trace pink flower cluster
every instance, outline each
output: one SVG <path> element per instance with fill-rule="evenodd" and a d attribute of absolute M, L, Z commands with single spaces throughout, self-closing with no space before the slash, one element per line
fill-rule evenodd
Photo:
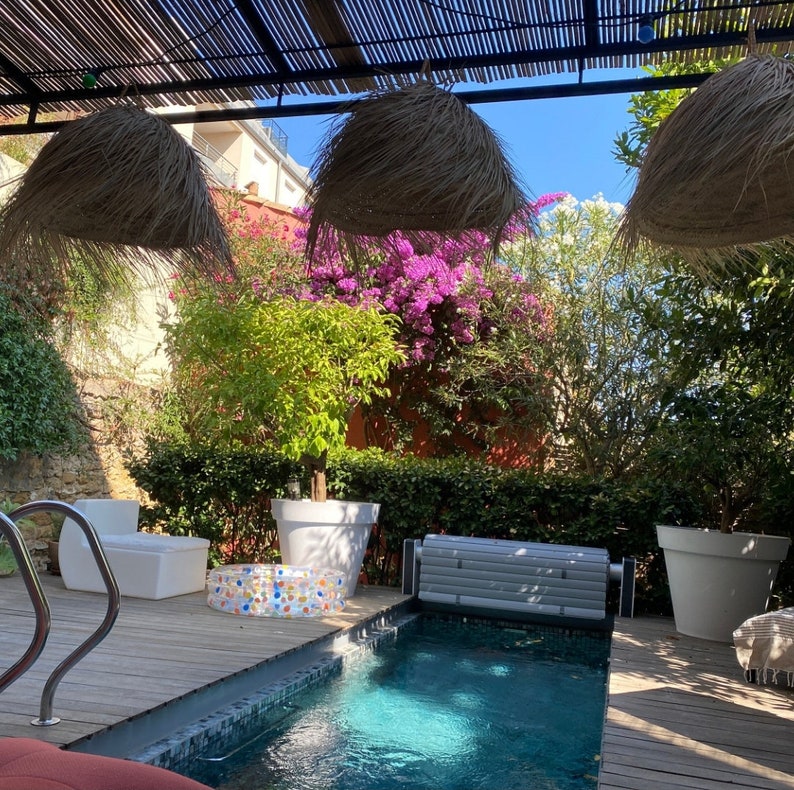
<path fill-rule="evenodd" d="M 417 251 L 408 239 L 395 234 L 394 243 L 389 245 L 381 261 L 370 267 L 363 276 L 354 274 L 337 260 L 320 262 L 312 268 L 309 286 L 311 296 L 318 299 L 329 293 L 350 304 L 379 304 L 387 311 L 400 316 L 409 332 L 412 358 L 417 361 L 428 360 L 434 357 L 442 330 L 447 328 L 454 342 L 470 343 L 474 340 L 480 300 L 490 298 L 491 292 L 483 285 L 481 272 L 469 256 L 470 250 L 461 242 L 443 242 L 432 251 Z"/>
<path fill-rule="evenodd" d="M 403 341 L 410 346 L 410 356 L 413 362 L 428 362 L 436 358 L 442 348 L 457 344 L 470 344 L 479 338 L 487 338 L 495 329 L 494 317 L 487 316 L 484 306 L 494 295 L 494 282 L 513 292 L 508 313 L 501 316 L 501 320 L 514 324 L 526 324 L 528 328 L 537 331 L 545 326 L 545 315 L 536 296 L 527 291 L 527 285 L 519 274 L 510 274 L 498 263 L 486 268 L 491 242 L 483 232 L 469 232 L 456 239 L 440 238 L 415 241 L 396 231 L 383 243 L 378 245 L 365 272 L 356 272 L 344 262 L 333 239 L 327 237 L 315 251 L 305 298 L 318 299 L 330 295 L 351 305 L 374 304 L 401 317 L 405 327 Z M 529 205 L 523 217 L 517 217 L 507 236 L 526 231 L 540 210 L 563 197 L 564 193 L 543 196 Z"/>

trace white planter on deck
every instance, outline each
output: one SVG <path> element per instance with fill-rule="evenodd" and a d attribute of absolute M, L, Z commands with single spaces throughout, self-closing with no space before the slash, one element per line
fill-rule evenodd
<path fill-rule="evenodd" d="M 380 504 L 329 500 L 323 503 L 306 500 L 274 499 L 271 503 L 271 511 L 276 521 L 283 564 L 301 566 L 311 566 L 335 569 L 344 573 L 347 579 L 347 598 L 353 597 L 373 525 L 377 522 Z"/>
<path fill-rule="evenodd" d="M 780 563 L 787 555 L 790 539 L 786 537 L 739 532 L 730 533 L 686 527 L 657 525 L 658 545 L 663 549 L 668 574 L 676 628 L 682 634 L 720 642 L 731 642 L 733 631 L 747 619 L 765 612 Z"/>

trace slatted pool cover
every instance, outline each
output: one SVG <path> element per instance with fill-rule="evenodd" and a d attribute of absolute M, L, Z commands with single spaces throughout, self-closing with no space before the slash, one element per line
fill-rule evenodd
<path fill-rule="evenodd" d="M 606 601 L 609 584 L 610 564 L 607 549 L 430 534 L 422 542 L 418 597 L 422 601 L 456 606 L 482 608 L 592 620 L 604 620 L 606 616 Z"/>

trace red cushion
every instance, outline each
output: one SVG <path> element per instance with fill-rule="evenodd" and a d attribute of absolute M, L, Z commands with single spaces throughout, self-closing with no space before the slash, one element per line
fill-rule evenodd
<path fill-rule="evenodd" d="M 0 742 L 0 790 L 210 790 L 207 786 L 170 771 L 149 765 L 122 759 L 65 751 L 52 744 L 28 738 L 2 738 Z"/>

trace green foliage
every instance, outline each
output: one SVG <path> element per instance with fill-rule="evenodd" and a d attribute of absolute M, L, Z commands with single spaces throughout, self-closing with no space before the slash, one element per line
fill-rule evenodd
<path fill-rule="evenodd" d="M 411 456 L 400 459 L 375 449 L 361 452 L 346 451 L 329 459 L 329 488 L 340 498 L 381 503 L 379 523 L 371 541 L 365 564 L 370 583 L 399 585 L 403 541 L 435 532 L 607 548 L 614 562 L 627 555 L 638 558 L 638 609 L 666 613 L 669 608 L 661 555 L 656 544 L 655 523 L 690 523 L 694 506 L 683 489 L 672 481 L 649 478 L 629 482 L 499 469 L 466 459 L 421 459 Z M 150 523 L 176 534 L 197 534 L 211 539 L 213 562 L 273 561 L 274 528 L 267 507 L 269 497 L 284 496 L 283 482 L 298 468 L 280 453 L 261 448 L 222 450 L 194 445 L 151 445 L 148 456 L 130 467 L 134 479 L 156 502 L 146 513 Z"/>
<path fill-rule="evenodd" d="M 236 563 L 275 562 L 276 527 L 269 510 L 270 497 L 286 496 L 285 481 L 297 471 L 296 465 L 280 453 L 263 449 L 217 449 L 205 445 L 180 443 L 171 444 L 152 441 L 143 457 L 129 462 L 129 471 L 138 486 L 147 492 L 154 502 L 141 510 L 141 523 L 151 527 L 160 527 L 170 534 L 199 536 L 210 540 L 210 563 L 214 565 Z"/>
<path fill-rule="evenodd" d="M 30 165 L 35 157 L 48 140 L 49 135 L 43 134 L 33 134 L 29 135 L 8 135 L 0 137 L 0 152 L 25 165 Z"/>
<path fill-rule="evenodd" d="M 390 368 L 404 359 L 396 344 L 397 319 L 364 307 L 355 308 L 333 300 L 318 302 L 280 298 L 264 301 L 250 288 L 231 298 L 208 288 L 179 301 L 179 322 L 167 327 L 169 351 L 175 364 L 181 394 L 192 413 L 192 431 L 229 442 L 273 440 L 290 457 L 323 474 L 328 453 L 344 448 L 348 420 L 356 403 L 369 404 L 374 396 L 381 393 Z M 325 499 L 312 485 L 313 498 Z"/>
<path fill-rule="evenodd" d="M 510 264 L 535 284 L 543 302 L 553 305 L 548 340 L 540 346 L 539 369 L 548 373 L 548 388 L 536 390 L 536 399 L 526 405 L 531 412 L 543 415 L 557 459 L 568 467 L 594 476 L 628 474 L 644 453 L 645 446 L 663 407 L 661 399 L 669 387 L 670 371 L 654 352 L 662 340 L 658 330 L 641 319 L 640 307 L 659 298 L 656 285 L 663 269 L 659 260 L 640 254 L 628 261 L 613 245 L 621 205 L 610 204 L 600 196 L 580 203 L 569 196 L 539 218 L 536 238 L 521 239 L 503 251 Z"/>
<path fill-rule="evenodd" d="M 259 294 L 269 297 L 286 290 L 293 292 L 299 290 L 306 283 L 306 264 L 303 257 L 303 248 L 289 239 L 282 226 L 265 216 L 255 219 L 238 192 L 224 192 L 219 195 L 220 201 L 219 209 L 228 233 L 230 247 L 240 279 L 244 282 L 256 281 Z"/>
<path fill-rule="evenodd" d="M 49 451 L 71 452 L 87 440 L 87 435 L 81 419 L 81 411 L 76 390 L 69 371 L 53 346 L 48 326 L 41 320 L 21 313 L 12 307 L 10 300 L 6 295 L 0 293 L 0 458 L 15 460 L 21 452 L 43 453 Z"/>
<path fill-rule="evenodd" d="M 663 555 L 658 547 L 655 529 L 657 523 L 690 525 L 703 522 L 705 504 L 699 484 L 690 478 L 662 472 L 662 466 L 651 466 L 646 473 L 620 479 L 496 468 L 467 458 L 421 459 L 411 456 L 401 459 L 372 450 L 361 453 L 347 452 L 329 464 L 330 487 L 338 497 L 382 503 L 379 523 L 365 565 L 371 583 L 392 584 L 398 579 L 403 540 L 423 537 L 429 531 L 491 538 L 605 547 L 614 563 L 627 556 L 637 559 L 637 611 L 669 615 L 670 607 Z M 778 490 L 767 489 L 753 526 L 760 531 L 794 535 L 794 474 L 780 479 Z M 783 564 L 775 593 L 781 602 L 794 602 L 794 570 Z"/>
<path fill-rule="evenodd" d="M 72 364 L 83 370 L 95 370 L 99 376 L 108 376 L 110 370 L 121 368 L 121 378 L 129 373 L 130 361 L 126 359 L 117 339 L 121 332 L 132 332 L 138 320 L 137 296 L 127 275 L 119 265 L 117 272 L 111 268 L 102 276 L 78 258 L 74 258 L 71 262 L 61 291 L 51 305 L 53 312 L 53 326 L 60 347 L 67 350 Z"/>
<path fill-rule="evenodd" d="M 0 537 L 0 576 L 11 575 L 17 567 L 17 561 L 10 546 L 7 542 L 4 537 Z"/>
<path fill-rule="evenodd" d="M 647 460 L 661 474 L 671 474 L 691 484 L 703 501 L 702 525 L 729 531 L 736 528 L 780 532 L 780 526 L 761 515 L 771 499 L 781 496 L 780 481 L 790 481 L 794 473 L 794 403 L 790 395 L 794 363 L 789 316 L 794 303 L 790 289 L 774 290 L 770 281 L 761 288 L 755 273 L 744 268 L 726 272 L 722 282 L 709 288 L 687 270 L 674 268 L 664 277 L 663 300 L 645 313 L 645 320 L 656 324 L 665 338 L 656 353 L 677 377 L 676 386 L 670 389 L 668 409 L 654 438 L 654 447 Z"/>
<path fill-rule="evenodd" d="M 542 410 L 536 405 L 549 395 L 542 345 L 548 342 L 549 335 L 543 308 L 526 283 L 517 277 L 515 271 L 502 264 L 486 267 L 460 288 L 460 297 L 475 296 L 481 330 L 470 343 L 456 341 L 451 333 L 435 332 L 437 346 L 433 359 L 413 360 L 411 365 L 393 368 L 390 379 L 391 397 L 375 399 L 366 417 L 390 426 L 390 446 L 411 451 L 417 415 L 428 428 L 435 455 L 461 453 L 459 437 L 464 437 L 485 454 L 501 441 L 500 432 L 506 425 L 514 436 L 521 432 L 533 437 L 543 430 L 543 416 L 553 408 L 547 399 Z"/>
<path fill-rule="evenodd" d="M 0 576 L 9 575 L 13 573 L 17 567 L 17 562 L 10 545 L 7 541 L 5 535 L 0 535 Z M 5 498 L 0 504 L 0 511 L 7 515 L 19 506 Z"/>
<path fill-rule="evenodd" d="M 647 91 L 630 96 L 628 112 L 632 117 L 629 128 L 615 136 L 613 154 L 617 161 L 623 163 L 628 171 L 640 166 L 645 149 L 651 138 L 661 123 L 695 88 L 686 88 L 658 91 Z M 667 62 L 654 66 L 642 66 L 643 70 L 650 76 L 657 77 L 691 74 L 713 73 L 731 64 L 736 61 L 724 59 L 691 63 Z"/>
<path fill-rule="evenodd" d="M 719 281 L 705 283 L 674 260 L 669 260 L 653 295 L 644 295 L 637 307 L 642 323 L 658 343 L 647 347 L 657 366 L 664 366 L 669 387 L 659 392 L 658 422 L 650 433 L 643 467 L 651 473 L 678 478 L 700 501 L 699 525 L 730 531 L 736 528 L 785 533 L 791 520 L 791 489 L 794 478 L 794 407 L 791 382 L 794 378 L 794 324 L 789 320 L 794 306 L 791 254 L 767 254 L 734 267 L 727 265 Z M 630 167 L 640 166 L 647 142 L 689 91 L 663 91 L 632 96 L 629 111 L 633 118 L 631 128 L 616 140 L 618 159 Z M 718 71 L 736 61 L 711 61 L 693 64 L 667 64 L 649 71 L 659 75 Z"/>
<path fill-rule="evenodd" d="M 11 514 L 20 507 L 20 505 L 7 498 L 0 502 L 0 512 L 6 515 L 10 515 Z M 29 518 L 23 518 L 21 519 L 15 520 L 15 524 L 20 527 L 35 527 L 35 522 Z"/>
<path fill-rule="evenodd" d="M 9 575 L 13 573 L 17 568 L 18 564 L 10 545 L 4 535 L 0 535 L 0 576 Z M 8 516 L 21 506 L 7 498 L 0 502 L 0 512 Z M 28 518 L 22 518 L 15 521 L 16 526 L 20 528 L 35 528 L 35 522 Z"/>

